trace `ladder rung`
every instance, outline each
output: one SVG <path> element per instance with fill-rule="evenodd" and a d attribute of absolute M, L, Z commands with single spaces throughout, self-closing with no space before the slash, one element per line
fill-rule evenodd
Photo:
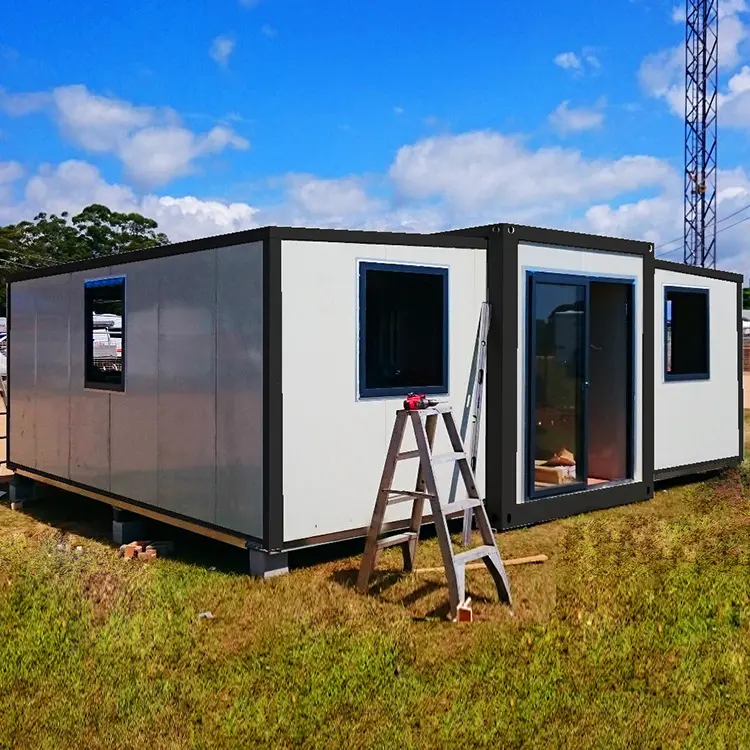
<path fill-rule="evenodd" d="M 490 554 L 496 551 L 496 547 L 489 545 L 482 545 L 454 555 L 454 562 L 457 564 L 463 564 L 486 557 L 490 556 Z"/>
<path fill-rule="evenodd" d="M 402 490 L 391 489 L 387 490 L 387 494 L 398 495 L 403 495 L 408 496 L 414 499 L 429 499 L 434 496 L 430 493 L 422 492 L 410 490 Z"/>
<path fill-rule="evenodd" d="M 417 538 L 417 533 L 413 532 L 404 532 L 380 539 L 377 542 L 377 548 L 380 550 L 390 547 L 407 543 Z"/>
<path fill-rule="evenodd" d="M 455 462 L 466 458 L 466 452 L 455 452 L 453 453 L 449 453 L 431 456 L 431 461 L 433 464 L 451 462 Z"/>
<path fill-rule="evenodd" d="M 441 508 L 444 515 L 452 514 L 461 511 L 472 509 L 481 505 L 482 501 L 478 498 L 464 498 L 464 499 L 441 505 Z"/>
<path fill-rule="evenodd" d="M 399 453 L 396 458 L 397 461 L 415 458 L 419 457 L 420 453 L 419 450 L 410 450 L 412 451 L 407 451 Z"/>
<path fill-rule="evenodd" d="M 409 501 L 412 502 L 418 499 L 411 496 L 412 495 L 400 494 L 402 495 L 397 495 L 388 498 L 387 503 L 389 506 Z"/>

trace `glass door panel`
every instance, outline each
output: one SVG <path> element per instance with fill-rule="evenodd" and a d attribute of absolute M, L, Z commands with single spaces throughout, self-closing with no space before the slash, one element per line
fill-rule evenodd
<path fill-rule="evenodd" d="M 586 483 L 586 459 L 585 420 L 588 319 L 588 287 L 585 281 L 577 282 L 568 278 L 531 274 L 529 290 L 529 342 L 527 419 L 529 419 L 528 450 L 529 497 L 537 497 L 575 488 Z"/>

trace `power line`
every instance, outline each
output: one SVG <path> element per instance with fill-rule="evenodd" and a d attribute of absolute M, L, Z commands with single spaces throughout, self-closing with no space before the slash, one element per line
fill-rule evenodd
<path fill-rule="evenodd" d="M 722 218 L 717 220 L 717 225 L 720 224 L 750 208 L 750 203 L 749 203 Z M 655 251 L 672 244 L 676 242 L 684 242 L 684 237 L 682 235 L 671 240 L 662 243 L 654 248 Z M 676 252 L 678 250 L 682 249 L 681 247 L 668 251 L 668 253 Z"/>
<path fill-rule="evenodd" d="M 750 220 L 750 215 L 744 218 L 729 225 L 717 230 L 716 233 L 717 235 L 740 224 Z M 662 253 L 660 257 L 664 257 L 678 251 L 682 249 L 681 247 L 677 247 L 663 253 Z M 724 221 L 739 213 L 741 211 L 737 211 L 725 217 L 722 221 Z"/>

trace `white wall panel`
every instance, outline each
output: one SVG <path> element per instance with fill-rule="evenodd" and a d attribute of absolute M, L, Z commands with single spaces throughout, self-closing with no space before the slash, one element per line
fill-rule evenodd
<path fill-rule="evenodd" d="M 404 397 L 357 400 L 359 261 L 403 262 L 420 265 L 443 266 L 449 268 L 449 394 L 445 397 L 453 404 L 459 424 L 465 399 L 481 304 L 485 297 L 485 250 L 300 241 L 285 241 L 282 245 L 283 343 L 282 359 L 284 450 L 284 540 L 289 541 L 366 527 L 370 521 L 396 410 Z M 395 481 L 412 488 L 416 477 L 416 462 L 402 462 Z M 410 514 L 409 503 L 390 507 L 385 521 L 406 519 Z M 442 465 L 438 476 L 441 492 L 450 490 L 452 476 L 451 465 Z M 435 450 L 447 450 L 447 440 L 441 427 Z M 477 473 L 481 492 L 484 486 L 483 468 Z M 413 438 L 406 438 L 405 449 L 414 447 Z"/>
<path fill-rule="evenodd" d="M 655 277 L 655 383 L 655 471 L 738 456 L 739 451 L 739 429 L 738 416 L 739 404 L 737 324 L 737 283 L 657 269 Z M 665 314 L 664 286 L 678 286 L 709 290 L 709 315 L 710 379 L 698 381 L 664 381 Z"/>

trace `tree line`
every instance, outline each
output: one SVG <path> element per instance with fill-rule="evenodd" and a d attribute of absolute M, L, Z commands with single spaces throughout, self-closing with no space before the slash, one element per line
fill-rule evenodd
<path fill-rule="evenodd" d="M 157 222 L 138 213 L 122 213 L 113 211 L 101 204 L 90 204 L 79 213 L 71 216 L 66 211 L 59 215 L 40 212 L 32 221 L 25 221 L 0 227 L 0 311 L 5 315 L 6 292 L 5 283 L 10 275 L 19 271 L 34 269 L 63 263 L 107 256 L 169 244 L 167 235 L 159 231 Z"/>

